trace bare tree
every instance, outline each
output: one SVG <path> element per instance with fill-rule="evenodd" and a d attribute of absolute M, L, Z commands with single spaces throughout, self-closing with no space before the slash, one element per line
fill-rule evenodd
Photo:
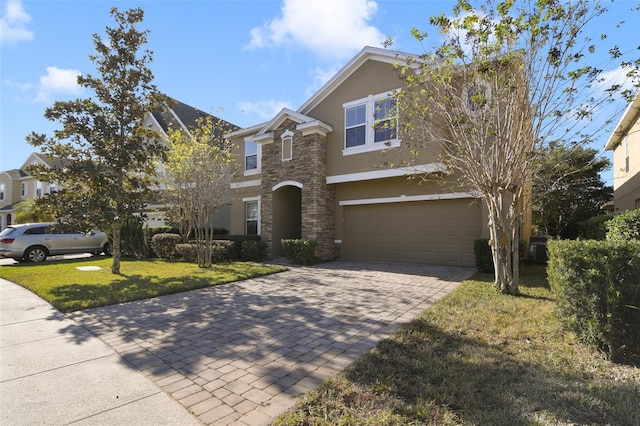
<path fill-rule="evenodd" d="M 190 230 L 194 230 L 197 249 L 198 266 L 203 267 L 211 267 L 214 229 L 213 218 L 215 210 L 228 202 L 233 161 L 229 141 L 222 136 L 229 131 L 228 123 L 210 116 L 199 120 L 198 127 L 188 132 L 183 129 L 169 129 L 169 153 L 164 165 L 166 176 L 166 189 L 170 206 L 174 213 L 173 219 L 182 225 L 182 229 L 188 234 Z"/>
<path fill-rule="evenodd" d="M 415 155 L 424 150 L 434 150 L 439 154 L 444 172 L 456 178 L 459 184 L 476 193 L 488 207 L 490 238 L 495 270 L 495 286 L 504 293 L 519 294 L 518 252 L 521 222 L 529 199 L 535 157 L 541 148 L 552 142 L 590 143 L 598 133 L 607 128 L 617 113 L 604 110 L 609 101 L 632 99 L 633 91 L 615 82 L 605 82 L 602 71 L 591 63 L 598 47 L 585 32 L 586 27 L 595 23 L 607 10 L 597 2 L 586 0 L 567 1 L 551 0 L 502 1 L 482 0 L 474 2 L 459 0 L 452 18 L 442 15 L 430 19 L 444 36 L 441 45 L 422 55 L 410 58 L 397 68 L 406 86 L 397 96 L 403 142 Z M 618 61 L 629 79 L 638 87 L 638 59 L 628 60 L 621 48 L 613 47 L 608 51 L 612 61 Z M 608 114 L 605 126 L 593 127 L 594 114 Z M 413 29 L 413 35 L 423 42 L 428 35 Z M 603 90 L 595 90 L 597 85 L 607 85 Z"/>

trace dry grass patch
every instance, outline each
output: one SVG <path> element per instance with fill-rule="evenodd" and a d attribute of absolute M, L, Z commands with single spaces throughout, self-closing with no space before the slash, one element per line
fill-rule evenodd
<path fill-rule="evenodd" d="M 553 313 L 555 306 L 554 298 L 547 285 L 543 266 L 524 267 L 521 298 L 495 293 L 489 276 L 480 274 L 462 284 L 453 292 L 349 367 L 344 373 L 328 381 L 305 397 L 294 409 L 276 420 L 275 425 L 354 425 L 455 425 L 466 424 L 489 425 L 640 425 L 640 368 L 611 364 L 604 355 L 580 344 L 573 334 L 564 331 Z"/>

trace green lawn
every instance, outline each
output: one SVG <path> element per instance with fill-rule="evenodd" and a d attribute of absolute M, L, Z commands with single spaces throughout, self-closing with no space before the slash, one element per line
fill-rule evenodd
<path fill-rule="evenodd" d="M 523 268 L 522 297 L 515 297 L 497 294 L 488 275 L 477 274 L 378 346 L 337 376 L 327 381 L 309 394 L 293 409 L 276 420 L 275 425 L 604 425 L 640 425 L 640 368 L 613 364 L 602 354 L 579 343 L 573 334 L 564 331 L 554 313 L 555 302 L 546 282 L 544 267 L 536 266 Z"/>
<path fill-rule="evenodd" d="M 19 284 L 37 294 L 62 312 L 67 312 L 89 308 L 143 299 L 231 282 L 283 271 L 285 268 L 248 262 L 239 262 L 219 264 L 210 269 L 199 268 L 196 264 L 180 262 L 170 262 L 156 259 L 142 260 L 123 260 L 121 264 L 121 275 L 115 275 L 110 272 L 111 258 L 101 257 L 58 261 L 39 264 L 17 264 L 6 266 L 0 266 L 0 277 Z M 98 266 L 99 270 L 79 270 L 78 267 Z"/>

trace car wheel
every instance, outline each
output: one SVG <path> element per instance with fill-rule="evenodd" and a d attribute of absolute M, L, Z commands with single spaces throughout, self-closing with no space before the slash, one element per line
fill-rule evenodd
<path fill-rule="evenodd" d="M 106 243 L 103 248 L 103 251 L 106 256 L 110 256 L 112 255 L 112 251 L 111 246 L 109 243 Z"/>
<path fill-rule="evenodd" d="M 24 259 L 28 262 L 32 262 L 36 263 L 39 262 L 43 262 L 47 257 L 47 252 L 45 248 L 40 246 L 36 246 L 28 249 L 25 253 Z"/>

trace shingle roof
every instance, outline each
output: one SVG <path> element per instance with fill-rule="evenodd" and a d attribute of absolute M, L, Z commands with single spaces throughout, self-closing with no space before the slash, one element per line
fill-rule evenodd
<path fill-rule="evenodd" d="M 11 169 L 13 170 L 4 171 L 10 178 L 14 180 L 29 176 L 21 169 Z"/>
<path fill-rule="evenodd" d="M 221 128 L 225 128 L 225 133 L 239 129 L 239 127 L 228 122 L 182 102 L 172 99 L 173 104 L 171 110 L 157 111 L 152 113 L 154 117 L 165 133 L 169 128 L 178 129 L 185 127 L 190 131 L 194 129 L 198 126 L 198 121 L 207 117 L 214 117 L 219 123 Z"/>

